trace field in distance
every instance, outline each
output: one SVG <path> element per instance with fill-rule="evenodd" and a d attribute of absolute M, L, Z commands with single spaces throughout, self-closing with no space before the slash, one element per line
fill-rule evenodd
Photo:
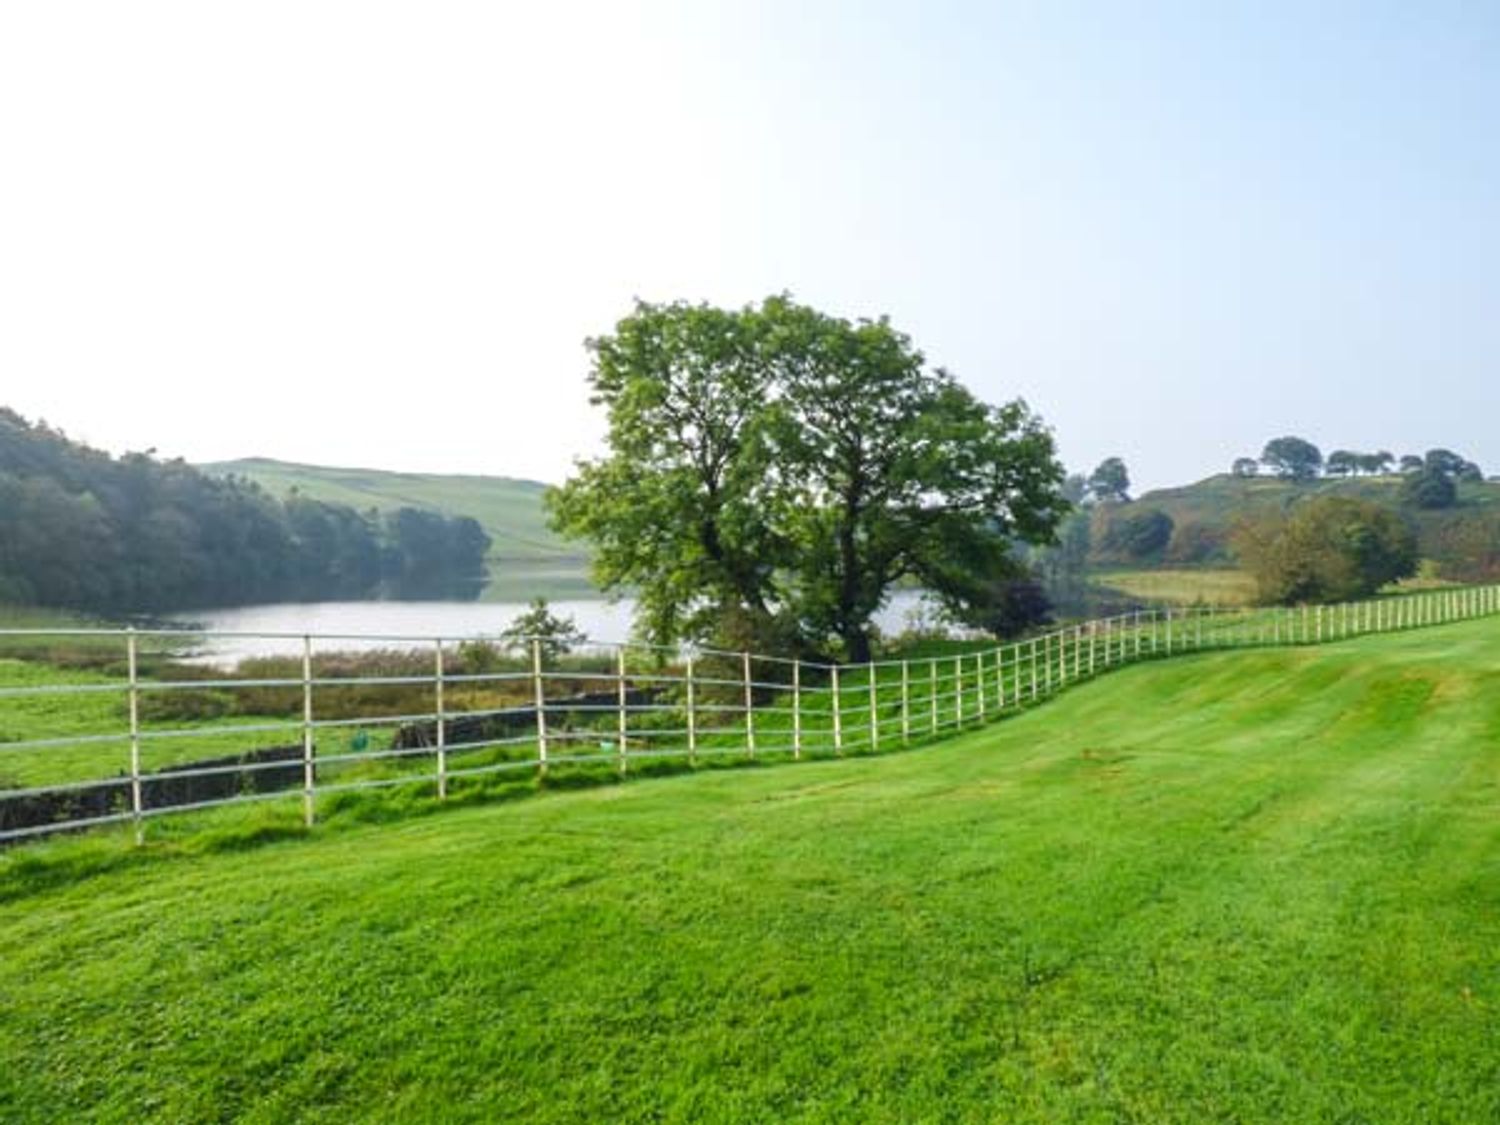
<path fill-rule="evenodd" d="M 1255 578 L 1247 571 L 1230 568 L 1163 567 L 1134 569 L 1106 569 L 1090 576 L 1098 586 L 1146 603 L 1164 606 L 1208 605 L 1229 607 L 1255 605 Z M 1388 586 L 1383 593 L 1390 594 L 1409 593 L 1455 585 L 1432 577 L 1420 576 Z"/>
<path fill-rule="evenodd" d="M 1490 620 L 1308 649 L 1217 653 L 1128 668 L 1005 723 L 914 753 L 654 780 L 368 826 L 339 826 L 245 851 L 128 855 L 77 880 L 46 866 L 89 847 L 69 840 L 0 856 L 0 1113 L 9 1121 L 179 1119 L 863 1120 L 1462 1121 L 1500 1120 L 1500 627 Z M 296 818 L 295 801 L 257 816 Z"/>
<path fill-rule="evenodd" d="M 487 561 L 490 581 L 482 596 L 487 601 L 519 601 L 542 595 L 550 598 L 589 597 L 597 593 L 587 576 L 588 556 L 581 546 L 563 541 L 547 527 L 542 506 L 543 483 L 511 478 L 474 475 L 404 473 L 371 469 L 306 465 L 259 458 L 201 464 L 201 470 L 216 475 L 236 475 L 253 480 L 280 498 L 295 488 L 310 498 L 349 505 L 357 510 L 392 511 L 404 506 L 437 510 L 449 516 L 469 516 L 478 521 L 493 541 Z"/>
<path fill-rule="evenodd" d="M 1232 606 L 1253 604 L 1255 592 L 1254 579 L 1248 572 L 1225 568 L 1106 569 L 1090 577 L 1100 586 L 1148 603 L 1176 606 L 1205 605 Z"/>

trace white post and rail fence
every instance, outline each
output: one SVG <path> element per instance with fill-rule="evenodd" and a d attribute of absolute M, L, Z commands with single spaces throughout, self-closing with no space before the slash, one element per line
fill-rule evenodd
<path fill-rule="evenodd" d="M 192 654 L 249 635 L 140 630 L 0 630 L 0 843 L 110 824 L 132 825 L 139 839 L 153 817 L 239 803 L 300 798 L 307 824 L 341 792 L 421 785 L 440 799 L 509 779 L 529 783 L 565 769 L 633 775 L 721 762 L 866 754 L 927 741 L 1027 709 L 1079 683 L 1130 664 L 1211 650 L 1313 645 L 1500 614 L 1500 586 L 1452 588 L 1329 606 L 1148 609 L 1062 627 L 1012 643 L 854 665 L 839 665 L 743 652 L 589 643 L 559 653 L 545 637 L 509 651 L 482 639 L 279 636 L 289 655 L 242 663 L 232 672 L 215 671 Z M 351 657 L 349 642 L 383 647 Z"/>

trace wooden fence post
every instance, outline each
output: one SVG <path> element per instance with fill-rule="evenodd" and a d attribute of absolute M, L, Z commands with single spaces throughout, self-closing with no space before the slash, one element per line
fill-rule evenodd
<path fill-rule="evenodd" d="M 976 701 L 978 718 L 981 724 L 986 720 L 986 690 L 984 670 L 984 656 L 983 651 L 976 653 Z"/>
<path fill-rule="evenodd" d="M 534 699 L 538 746 L 538 777 L 545 777 L 548 770 L 548 732 L 546 718 L 544 681 L 542 671 L 542 656 L 540 638 L 532 638 L 532 655 Z"/>
<path fill-rule="evenodd" d="M 142 784 L 141 745 L 139 706 L 138 643 L 134 626 L 129 626 L 127 631 L 128 710 L 129 732 L 129 754 L 131 805 L 135 834 L 135 841 L 138 846 L 144 843 L 144 815 Z"/>
<path fill-rule="evenodd" d="M 903 745 L 910 742 L 910 677 L 909 660 L 902 659 L 901 668 L 901 724 Z"/>
<path fill-rule="evenodd" d="M 696 763 L 697 743 L 695 696 L 694 656 L 690 653 L 686 659 L 685 677 L 686 683 L 686 720 L 688 744 L 688 753 L 690 765 Z"/>
<path fill-rule="evenodd" d="M 444 660 L 442 639 L 438 637 L 435 641 L 434 663 L 435 740 L 436 748 L 437 786 L 439 801 L 447 799 L 446 726 L 444 684 Z"/>
<path fill-rule="evenodd" d="M 832 710 L 834 742 L 835 753 L 842 755 L 843 750 L 841 700 L 839 666 L 835 663 L 831 669 Z"/>
<path fill-rule="evenodd" d="M 626 647 L 622 644 L 617 649 L 617 731 L 619 760 L 618 764 L 621 777 L 628 773 L 628 720 Z"/>
<path fill-rule="evenodd" d="M 742 654 L 742 664 L 744 687 L 744 700 L 747 747 L 749 758 L 754 759 L 756 750 L 751 663 L 751 657 L 748 650 Z"/>
<path fill-rule="evenodd" d="M 310 635 L 304 635 L 302 660 L 303 716 L 302 732 L 304 779 L 304 822 L 307 827 L 313 826 L 315 816 L 315 767 L 314 756 L 312 644 Z"/>
<path fill-rule="evenodd" d="M 939 729 L 939 703 L 938 680 L 938 664 L 936 658 L 931 658 L 929 672 L 930 700 L 930 726 L 931 734 L 936 735 Z"/>
<path fill-rule="evenodd" d="M 872 660 L 868 665 L 868 679 L 869 715 L 871 750 L 877 750 L 879 743 L 879 733 L 877 667 Z"/>
<path fill-rule="evenodd" d="M 799 760 L 802 752 L 802 715 L 801 692 L 801 659 L 793 659 L 793 742 L 794 760 Z"/>

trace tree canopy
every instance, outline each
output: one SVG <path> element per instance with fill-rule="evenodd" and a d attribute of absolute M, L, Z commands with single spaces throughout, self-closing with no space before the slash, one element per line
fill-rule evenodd
<path fill-rule="evenodd" d="M 1359 473 L 1361 455 L 1355 452 L 1340 449 L 1328 454 L 1324 467 L 1327 474 L 1331 476 L 1340 476 L 1355 475 Z"/>
<path fill-rule="evenodd" d="M 1088 492 L 1095 499 L 1102 502 L 1128 502 L 1130 483 L 1127 467 L 1120 457 L 1109 457 L 1100 463 L 1089 477 L 1087 483 Z"/>
<path fill-rule="evenodd" d="M 1260 600 L 1271 605 L 1337 601 L 1368 596 L 1386 584 L 1414 574 L 1418 558 L 1416 536 L 1396 513 L 1377 504 L 1347 497 L 1323 496 L 1295 506 L 1287 516 L 1265 521 L 1242 523 L 1235 533 L 1235 552 L 1254 576 Z"/>
<path fill-rule="evenodd" d="M 960 617 L 991 601 L 995 582 L 1019 574 L 1011 543 L 1048 541 L 1067 506 L 1058 489 L 1064 477 L 1049 432 L 1020 400 L 996 407 L 982 403 L 943 370 L 929 368 L 910 340 L 883 319 L 848 322 L 779 296 L 737 311 L 704 305 L 639 303 L 611 334 L 591 341 L 593 400 L 607 411 L 609 453 L 579 466 L 574 477 L 547 497 L 554 524 L 562 533 L 593 542 L 596 580 L 607 590 L 637 592 L 641 629 L 656 641 L 714 638 L 721 643 L 816 647 L 837 639 L 851 660 L 869 658 L 872 618 L 898 581 L 917 581 Z"/>
<path fill-rule="evenodd" d="M 1483 480 L 1483 473 L 1478 465 L 1447 449 L 1431 449 L 1423 456 L 1408 454 L 1397 459 L 1390 451 L 1363 452 L 1346 449 L 1335 450 L 1324 459 L 1317 446 L 1303 438 L 1288 436 L 1268 441 L 1259 461 L 1246 457 L 1235 458 L 1230 471 L 1236 477 L 1254 477 L 1262 464 L 1281 477 L 1297 481 L 1310 480 L 1322 474 L 1332 477 L 1346 477 L 1389 474 L 1394 471 L 1407 474 L 1425 471 L 1464 481 Z"/>
<path fill-rule="evenodd" d="M 1322 454 L 1316 445 L 1300 437 L 1286 436 L 1269 441 L 1261 454 L 1261 461 L 1279 476 L 1299 481 L 1314 479 L 1319 473 L 1323 464 Z"/>
<path fill-rule="evenodd" d="M 116 458 L 68 439 L 63 433 L 0 407 L 0 587 L 0 601 L 35 603 L 106 613 L 138 613 L 284 600 L 370 597 L 382 589 L 399 594 L 475 594 L 482 583 L 489 540 L 475 520 L 406 508 L 383 517 L 294 494 L 282 502 L 246 479 L 212 477 L 180 461 L 163 461 L 139 452 Z"/>
<path fill-rule="evenodd" d="M 511 652 L 529 656 L 531 646 L 534 641 L 542 660 L 552 662 L 586 640 L 573 617 L 554 615 L 546 598 L 538 597 L 530 601 L 528 610 L 516 618 L 500 635 L 501 644 Z"/>
<path fill-rule="evenodd" d="M 1106 522 L 1101 537 L 1101 545 L 1106 552 L 1129 561 L 1146 561 L 1160 556 L 1173 535 L 1174 522 L 1168 514 L 1153 508 L 1138 511 L 1127 509 L 1124 513 Z"/>
<path fill-rule="evenodd" d="M 1402 484 L 1402 498 L 1405 503 L 1420 509 L 1435 510 L 1453 507 L 1457 501 L 1457 489 L 1452 479 L 1444 473 L 1424 469 L 1407 475 Z"/>

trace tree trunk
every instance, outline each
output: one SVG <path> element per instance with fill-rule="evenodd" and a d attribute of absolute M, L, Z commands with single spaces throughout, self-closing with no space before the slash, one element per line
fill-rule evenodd
<path fill-rule="evenodd" d="M 868 630 L 862 628 L 845 630 L 842 634 L 848 661 L 857 664 L 868 663 L 871 659 L 871 645 Z"/>

